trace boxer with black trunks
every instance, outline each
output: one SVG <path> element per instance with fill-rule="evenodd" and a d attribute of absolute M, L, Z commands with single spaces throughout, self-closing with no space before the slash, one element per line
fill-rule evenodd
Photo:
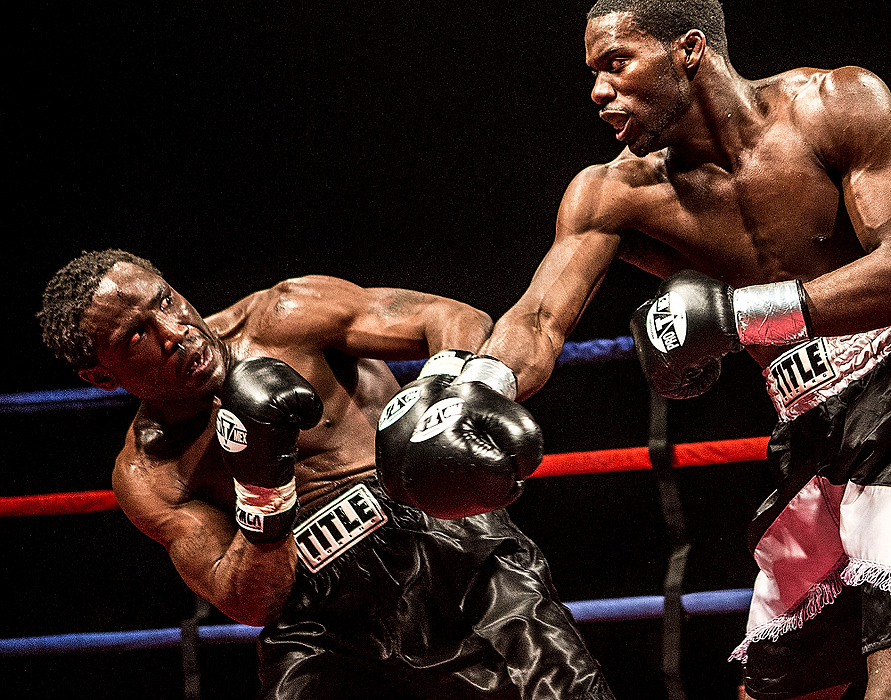
<path fill-rule="evenodd" d="M 265 626 L 259 638 L 261 697 L 279 700 L 290 698 L 407 700 L 613 698 L 596 660 L 589 653 L 567 609 L 558 601 L 543 554 L 496 505 L 511 502 L 529 465 L 517 465 L 510 456 L 526 452 L 541 460 L 541 433 L 527 412 L 476 377 L 460 391 L 484 420 L 462 426 L 462 434 L 439 432 L 438 448 L 455 450 L 454 463 L 470 471 L 472 456 L 442 440 L 485 442 L 495 478 L 484 508 L 477 493 L 463 506 L 460 493 L 446 495 L 456 516 L 463 508 L 478 514 L 455 520 L 438 519 L 393 499 L 379 486 L 375 461 L 375 436 L 381 412 L 400 387 L 383 360 L 470 356 L 492 327 L 487 314 L 443 297 L 396 289 L 366 289 L 337 278 L 314 276 L 285 280 L 205 319 L 147 261 L 120 250 L 85 253 L 61 269 L 46 286 L 40 317 L 45 342 L 87 381 L 103 389 L 123 388 L 142 399 L 111 478 L 121 508 L 139 529 L 162 544 L 188 587 L 238 622 Z"/>
<path fill-rule="evenodd" d="M 753 548 L 760 568 L 746 641 L 733 655 L 745 660 L 747 698 L 835 698 L 862 685 L 869 700 L 891 697 L 891 499 L 889 486 L 891 391 L 886 355 L 891 303 L 891 92 L 875 74 L 857 67 L 822 70 L 803 68 L 755 81 L 740 77 L 730 62 L 719 0 L 599 0 L 589 12 L 585 35 L 586 62 L 593 72 L 592 101 L 626 147 L 612 162 L 587 167 L 572 180 L 558 210 L 555 239 L 521 298 L 498 322 L 479 352 L 497 358 L 516 373 L 520 401 L 545 384 L 566 339 L 617 257 L 664 279 L 657 295 L 635 311 L 631 324 L 639 358 L 651 384 L 666 397 L 683 398 L 703 393 L 718 377 L 722 355 L 746 349 L 762 367 L 781 417 L 769 451 L 779 482 L 777 491 L 753 521 Z"/>

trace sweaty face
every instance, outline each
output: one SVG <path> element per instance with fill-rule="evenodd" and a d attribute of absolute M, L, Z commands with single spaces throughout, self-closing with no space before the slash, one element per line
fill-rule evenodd
<path fill-rule="evenodd" d="M 84 378 L 106 388 L 119 386 L 139 397 L 158 404 L 200 399 L 213 392 L 221 383 L 225 370 L 225 361 L 221 344 L 192 306 L 162 278 L 132 264 L 120 262 L 113 266 L 102 280 L 80 323 L 94 340 L 99 362 L 98 368 Z"/>
<path fill-rule="evenodd" d="M 586 61 L 596 77 L 592 98 L 600 107 L 600 116 L 615 129 L 617 139 L 625 143 L 635 155 L 641 156 L 669 145 L 673 129 L 690 105 L 686 77 L 679 74 L 667 47 L 647 33 L 633 26 L 629 12 L 611 14 L 590 20 L 585 33 Z"/>

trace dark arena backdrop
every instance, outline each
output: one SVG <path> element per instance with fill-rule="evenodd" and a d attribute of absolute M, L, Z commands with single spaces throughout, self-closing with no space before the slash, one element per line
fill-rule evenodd
<path fill-rule="evenodd" d="M 135 405 L 18 411 L 9 397 L 84 386 L 41 345 L 35 315 L 44 282 L 80 250 L 122 246 L 151 260 L 206 315 L 280 279 L 310 273 L 336 275 L 366 286 L 403 286 L 462 299 L 498 317 L 519 297 L 552 239 L 556 210 L 568 181 L 586 165 L 611 159 L 619 147 L 589 98 L 593 80 L 584 63 L 583 32 L 590 1 L 440 2 L 397 0 L 351 3 L 313 0 L 237 3 L 34 0 L 5 12 L 6 74 L 2 112 L 6 178 L 4 203 L 2 497 L 108 490 L 113 461 Z M 94 513 L 3 518 L 2 556 L 5 595 L 0 625 L 4 639 L 178 628 L 197 608 L 160 546 L 139 534 L 117 509 Z M 661 595 L 674 540 L 663 518 L 656 472 L 645 469 L 533 479 L 510 513 L 547 553 L 563 600 L 578 601 Z M 730 56 L 741 75 L 756 79 L 799 66 L 861 65 L 891 80 L 887 43 L 889 11 L 884 2 L 726 1 Z M 635 358 L 627 354 L 607 362 L 561 365 L 543 390 L 526 403 L 543 427 L 549 455 L 647 446 L 649 438 L 649 393 Z M 756 572 L 745 546 L 745 524 L 771 487 L 762 461 L 754 460 L 674 469 L 690 547 L 684 578 L 674 590 L 686 593 L 750 589 Z M 175 643 L 152 648 L 21 654 L 4 645 L 0 662 L 0 695 L 6 698 L 180 699 L 186 694 L 182 648 Z M 698 400 L 668 402 L 667 438 L 677 444 L 766 436 L 775 420 L 754 361 L 742 354 L 727 358 L 719 385 Z M 641 619 L 591 619 L 580 626 L 620 700 L 668 698 L 662 671 L 664 623 L 659 614 Z M 746 616 L 738 609 L 678 617 L 674 647 L 683 691 L 690 700 L 731 700 L 741 671 L 726 659 L 743 634 Z M 657 279 L 617 262 L 570 341 L 627 338 L 630 313 L 656 288 Z M 244 643 L 197 644 L 200 697 L 216 700 L 249 699 L 256 690 L 254 646 Z M 201 625 L 231 623 L 213 610 Z"/>

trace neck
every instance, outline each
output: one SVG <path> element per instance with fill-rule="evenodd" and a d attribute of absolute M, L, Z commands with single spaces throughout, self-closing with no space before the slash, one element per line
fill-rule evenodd
<path fill-rule="evenodd" d="M 164 425 L 172 425 L 187 422 L 199 415 L 206 415 L 214 408 L 216 396 L 219 392 L 234 360 L 229 347 L 217 338 L 217 347 L 221 353 L 224 370 L 220 376 L 214 380 L 214 385 L 208 387 L 203 394 L 193 397 L 179 397 L 168 401 L 162 400 L 144 400 L 143 404 L 153 419 Z"/>
<path fill-rule="evenodd" d="M 740 155 L 757 137 L 762 112 L 755 84 L 739 76 L 728 60 L 714 55 L 700 66 L 694 81 L 690 108 L 676 128 L 677 134 L 668 148 L 668 159 L 676 169 L 687 169 L 710 163 L 729 171 L 737 167 Z"/>
<path fill-rule="evenodd" d="M 144 402 L 138 412 L 133 424 L 137 443 L 140 449 L 148 455 L 158 459 L 173 459 L 180 456 L 202 434 L 207 430 L 212 415 L 209 406 L 190 415 L 179 417 L 173 420 L 168 416 L 159 413 L 157 407 Z"/>
<path fill-rule="evenodd" d="M 200 399 L 190 400 L 182 400 L 167 402 L 158 402 L 150 403 L 144 400 L 143 405 L 146 414 L 161 425 L 168 426 L 187 423 L 199 416 L 206 416 L 212 409 L 214 405 L 214 397 L 212 393 Z"/>

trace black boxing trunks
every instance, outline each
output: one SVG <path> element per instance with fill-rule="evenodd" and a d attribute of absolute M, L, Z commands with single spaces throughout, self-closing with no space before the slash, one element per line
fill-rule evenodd
<path fill-rule="evenodd" d="M 755 585 L 745 639 L 731 656 L 745 662 L 746 690 L 752 698 L 781 700 L 848 683 L 866 683 L 865 655 L 891 645 L 891 438 L 891 328 L 848 336 L 815 339 L 796 346 L 775 360 L 763 373 L 780 419 L 768 446 L 768 463 L 780 486 L 759 508 L 750 526 L 749 543 L 760 570 Z"/>
<path fill-rule="evenodd" d="M 294 531 L 301 559 L 288 603 L 280 619 L 263 630 L 259 642 L 261 697 L 267 700 L 302 698 L 314 700 L 462 700 L 466 698 L 496 700 L 613 699 L 597 661 L 590 655 L 567 609 L 557 599 L 544 555 L 512 522 L 504 510 L 457 520 L 439 520 L 389 499 L 373 477 L 354 485 L 317 511 L 303 514 Z"/>

